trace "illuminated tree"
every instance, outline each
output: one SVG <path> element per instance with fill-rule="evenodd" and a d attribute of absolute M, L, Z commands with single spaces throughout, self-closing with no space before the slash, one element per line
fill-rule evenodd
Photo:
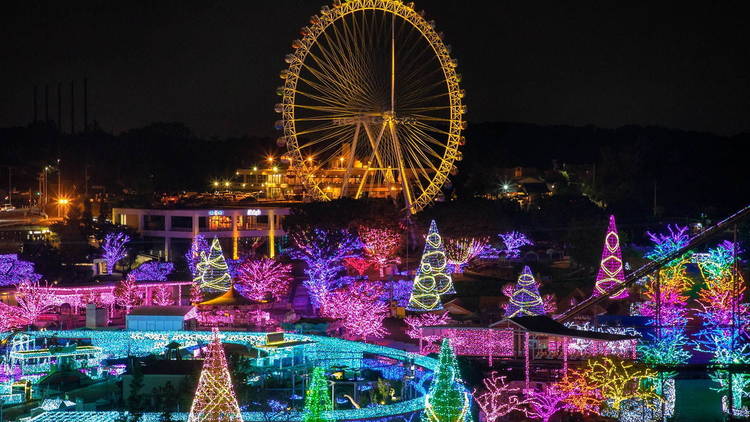
<path fill-rule="evenodd" d="M 319 367 L 314 367 L 305 397 L 305 405 L 303 415 L 303 422 L 332 422 L 333 420 L 325 413 L 333 410 L 333 406 L 331 394 L 328 387 L 328 383 L 323 368 Z"/>
<path fill-rule="evenodd" d="M 443 245 L 442 239 L 437 229 L 436 223 L 432 219 L 426 239 L 423 255 L 415 277 L 408 309 L 420 312 L 438 310 L 442 309 L 441 295 L 455 292 L 450 274 L 447 271 L 447 260 Z"/>
<path fill-rule="evenodd" d="M 174 264 L 170 262 L 165 262 L 149 261 L 142 264 L 128 274 L 137 281 L 166 281 L 169 274 L 173 272 L 174 268 Z"/>
<path fill-rule="evenodd" d="M 733 364 L 750 364 L 750 345 L 748 341 L 747 330 L 750 323 L 750 309 L 745 302 L 746 283 L 741 273 L 734 268 L 741 252 L 738 245 L 731 242 L 724 242 L 715 248 L 711 249 L 705 257 L 699 261 L 699 268 L 706 284 L 698 293 L 698 307 L 696 311 L 702 322 L 702 327 L 696 335 L 697 350 L 712 354 L 711 362 L 720 367 L 711 373 L 711 377 L 719 386 L 717 390 L 731 397 L 731 405 L 735 410 L 744 409 L 743 400 L 749 397 L 750 375 L 726 370 L 721 366 Z M 725 411 L 729 411 L 729 398 L 724 398 Z"/>
<path fill-rule="evenodd" d="M 26 324 L 32 324 L 36 322 L 39 316 L 51 308 L 54 304 L 54 295 L 47 286 L 42 286 L 39 282 L 23 281 L 16 288 L 15 297 L 19 311 L 19 315 Z"/>
<path fill-rule="evenodd" d="M 196 234 L 193 239 L 190 248 L 185 255 L 185 258 L 190 272 L 193 278 L 197 277 L 197 266 L 201 259 L 201 254 L 203 251 L 207 256 L 210 252 L 210 246 L 202 234 Z"/>
<path fill-rule="evenodd" d="M 474 399 L 481 410 L 484 413 L 486 422 L 494 422 L 498 420 L 502 417 L 514 411 L 523 411 L 528 402 L 520 393 L 520 389 L 509 386 L 505 381 L 506 377 L 497 375 L 499 374 L 493 371 L 490 376 L 483 379 L 484 388 L 480 391 L 474 389 Z"/>
<path fill-rule="evenodd" d="M 604 295 L 610 292 L 618 286 L 624 285 L 625 281 L 624 267 L 622 259 L 620 240 L 615 221 L 614 214 L 609 217 L 609 224 L 606 235 L 602 252 L 600 266 L 595 283 L 594 295 L 599 296 Z M 612 299 L 623 299 L 628 297 L 628 290 L 624 288 L 608 295 Z"/>
<path fill-rule="evenodd" d="M 315 228 L 294 233 L 292 237 L 296 248 L 290 253 L 293 258 L 303 260 L 307 265 L 305 272 L 307 278 L 303 283 L 307 289 L 314 309 L 319 310 L 329 292 L 336 288 L 340 279 L 339 275 L 343 269 L 342 263 L 345 258 L 357 256 L 356 251 L 362 247 L 359 240 L 346 230 L 340 230 Z"/>
<path fill-rule="evenodd" d="M 536 419 L 540 419 L 544 422 L 548 422 L 553 415 L 565 408 L 565 402 L 569 397 L 571 393 L 567 391 L 561 390 L 559 386 L 555 384 L 549 384 L 540 391 L 535 390 L 528 392 L 528 401 L 529 407 L 526 411 L 527 416 Z"/>
<path fill-rule="evenodd" d="M 129 276 L 120 281 L 114 290 L 115 302 L 126 309 L 126 313 L 129 313 L 132 308 L 141 304 L 143 299 L 143 292 L 136 286 L 136 280 Z"/>
<path fill-rule="evenodd" d="M 531 246 L 535 244 L 528 238 L 526 234 L 520 232 L 512 231 L 510 232 L 497 235 L 501 238 L 505 248 L 502 252 L 507 259 L 516 259 L 520 257 L 520 248 L 524 246 Z"/>
<path fill-rule="evenodd" d="M 485 237 L 476 238 L 472 237 L 463 237 L 455 239 L 450 238 L 446 240 L 445 248 L 446 250 L 448 263 L 454 273 L 463 273 L 464 269 L 476 258 L 480 256 L 489 246 L 489 238 Z"/>
<path fill-rule="evenodd" d="M 353 339 L 361 339 L 365 340 L 369 337 L 381 338 L 389 332 L 383 327 L 383 321 L 389 314 L 389 305 L 380 299 L 385 294 L 380 284 L 369 282 L 355 282 L 328 295 L 322 309 L 322 315 L 332 318 L 341 319 L 348 336 Z"/>
<path fill-rule="evenodd" d="M 389 228 L 376 228 L 360 226 L 358 230 L 359 236 L 363 244 L 364 251 L 367 257 L 371 259 L 379 271 L 381 279 L 384 277 L 384 269 L 388 264 L 399 261 L 396 255 L 400 247 L 401 241 L 401 237 L 399 233 Z"/>
<path fill-rule="evenodd" d="M 170 306 L 174 304 L 173 290 L 171 286 L 166 285 L 162 286 L 158 286 L 153 292 L 152 301 L 155 305 L 160 306 Z"/>
<path fill-rule="evenodd" d="M 223 421 L 230 422 L 234 421 L 239 422 L 243 421 L 242 417 L 234 391 L 223 346 L 218 336 L 218 331 L 214 328 L 212 342 L 207 346 L 205 359 L 187 422 L 210 422 Z"/>
<path fill-rule="evenodd" d="M 280 263 L 270 258 L 262 258 L 258 259 L 246 259 L 238 266 L 235 287 L 242 295 L 252 300 L 261 301 L 267 300 L 271 297 L 278 301 L 282 299 L 289 291 L 290 283 L 292 279 L 291 274 L 291 265 Z"/>
<path fill-rule="evenodd" d="M 461 384 L 461 379 L 455 355 L 448 339 L 444 339 L 441 346 L 438 363 L 429 392 L 425 396 L 425 407 L 422 417 L 422 422 L 463 422 L 469 410 L 470 402 L 470 397 Z"/>
<path fill-rule="evenodd" d="M 108 273 L 112 273 L 115 267 L 115 265 L 127 255 L 127 251 L 126 244 L 130 241 L 130 237 L 126 234 L 121 232 L 116 233 L 110 233 L 105 236 L 101 246 L 103 253 L 102 257 L 105 259 Z"/>
<path fill-rule="evenodd" d="M 676 365 L 686 363 L 692 354 L 688 351 L 688 342 L 686 331 L 688 320 L 687 302 L 694 283 L 687 272 L 687 265 L 693 261 L 693 252 L 688 252 L 672 260 L 658 270 L 656 274 L 649 275 L 646 280 L 644 295 L 645 300 L 639 307 L 641 315 L 650 317 L 648 324 L 657 327 L 648 333 L 638 348 L 640 359 L 645 363 L 661 365 Z M 654 243 L 653 247 L 647 252 L 646 257 L 653 260 L 661 260 L 665 255 L 682 246 L 687 241 L 686 228 L 668 227 L 668 233 L 660 234 L 647 233 Z M 671 378 L 677 374 L 673 372 L 661 373 L 660 377 Z"/>
<path fill-rule="evenodd" d="M 203 293 L 199 284 L 195 283 L 192 283 L 190 289 L 190 300 L 191 304 L 196 304 L 202 302 L 204 299 Z"/>
<path fill-rule="evenodd" d="M 621 405 L 625 400 L 634 399 L 649 402 L 660 399 L 655 390 L 654 386 L 644 382 L 658 377 L 657 373 L 652 369 L 624 360 L 604 357 L 588 361 L 584 374 L 587 385 L 599 390 L 606 403 L 614 412 L 618 413 Z"/>
<path fill-rule="evenodd" d="M 426 326 L 447 325 L 451 320 L 449 315 L 446 311 L 442 313 L 425 313 L 412 316 L 407 316 L 403 321 L 410 327 L 406 332 L 407 335 L 416 340 L 421 339 L 430 343 L 440 340 L 441 336 L 425 336 L 421 334 L 420 327 Z"/>
<path fill-rule="evenodd" d="M 347 266 L 355 270 L 359 276 L 363 276 L 366 272 L 372 265 L 372 262 L 364 258 L 358 257 L 350 257 L 343 260 L 346 265 Z"/>
<path fill-rule="evenodd" d="M 34 272 L 34 264 L 27 261 L 19 260 L 17 254 L 2 254 L 0 257 L 0 286 L 16 285 L 24 281 L 30 281 L 34 282 L 39 280 L 42 277 Z"/>
<path fill-rule="evenodd" d="M 0 302 L 0 332 L 8 332 L 22 327 L 29 324 L 28 320 L 22 315 L 19 307 L 15 306 L 10 306 Z"/>
<path fill-rule="evenodd" d="M 509 300 L 505 307 L 505 317 L 530 316 L 545 315 L 545 310 L 543 301 L 539 293 L 538 284 L 535 280 L 533 274 L 528 266 L 524 266 L 523 270 L 519 276 L 517 283 Z"/>
<path fill-rule="evenodd" d="M 585 376 L 584 371 L 570 370 L 563 379 L 557 383 L 557 387 L 562 391 L 568 394 L 565 400 L 565 407 L 568 411 L 580 413 L 584 415 L 599 414 L 603 399 L 601 392 L 597 387 L 589 383 Z"/>
<path fill-rule="evenodd" d="M 209 254 L 201 252 L 201 259 L 196 266 L 197 273 L 194 282 L 200 285 L 203 291 L 214 292 L 225 292 L 231 287 L 231 278 L 228 266 L 223 254 L 218 238 L 215 237 L 212 242 Z"/>
<path fill-rule="evenodd" d="M 542 297 L 544 311 L 544 315 L 545 314 L 549 315 L 557 312 L 557 297 L 553 294 L 547 294 Z"/>

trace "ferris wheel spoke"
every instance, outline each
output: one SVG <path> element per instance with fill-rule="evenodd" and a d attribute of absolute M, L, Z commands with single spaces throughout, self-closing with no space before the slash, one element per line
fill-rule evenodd
<path fill-rule="evenodd" d="M 439 170 L 434 166 L 434 161 L 441 161 L 443 157 L 434 151 L 420 135 L 411 132 L 408 136 L 412 143 L 413 148 L 409 148 L 409 152 L 417 159 L 417 161 L 429 167 L 434 171 Z M 427 156 L 431 154 L 432 160 Z"/>
<path fill-rule="evenodd" d="M 357 94 L 358 88 L 342 82 L 340 78 L 331 77 L 330 75 L 333 71 L 337 73 L 341 71 L 339 70 L 322 71 L 309 66 L 304 67 L 314 76 L 320 80 L 321 84 L 313 83 L 305 78 L 306 83 L 307 83 L 320 92 L 335 96 L 345 93 L 350 96 Z M 310 55 L 314 61 L 318 62 L 316 55 L 310 53 Z"/>

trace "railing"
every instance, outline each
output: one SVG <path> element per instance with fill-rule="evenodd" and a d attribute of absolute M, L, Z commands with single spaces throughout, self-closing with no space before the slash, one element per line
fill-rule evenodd
<path fill-rule="evenodd" d="M 561 322 L 566 321 L 587 308 L 608 299 L 611 295 L 620 291 L 623 287 L 627 287 L 643 277 L 651 273 L 689 250 L 702 244 L 728 227 L 740 221 L 750 215 L 750 204 L 730 216 L 694 236 L 683 246 L 675 250 L 658 260 L 652 261 L 646 264 L 632 272 L 626 277 L 624 284 L 620 285 L 615 285 L 600 296 L 592 296 L 567 310 L 558 316 L 556 319 Z"/>

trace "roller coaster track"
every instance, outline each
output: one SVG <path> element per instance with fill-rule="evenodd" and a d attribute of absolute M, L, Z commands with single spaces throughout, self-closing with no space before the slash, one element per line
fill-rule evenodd
<path fill-rule="evenodd" d="M 682 247 L 671 252 L 660 259 L 655 261 L 651 261 L 627 275 L 624 286 L 629 286 L 643 277 L 653 272 L 667 263 L 680 256 L 686 252 L 702 244 L 750 215 L 750 204 L 730 216 L 694 236 Z M 564 322 L 586 309 L 594 305 L 609 299 L 609 296 L 621 290 L 623 285 L 616 285 L 605 293 L 600 296 L 592 296 L 565 311 L 556 318 L 559 322 Z"/>

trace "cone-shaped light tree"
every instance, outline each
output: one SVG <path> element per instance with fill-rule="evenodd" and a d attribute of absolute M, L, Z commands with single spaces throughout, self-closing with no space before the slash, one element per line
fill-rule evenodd
<path fill-rule="evenodd" d="M 622 258 L 620 242 L 614 215 L 610 215 L 609 222 L 602 253 L 600 267 L 597 275 L 595 287 L 593 294 L 596 296 L 601 296 L 610 292 L 610 299 L 622 299 L 628 297 L 628 293 L 627 289 L 612 292 L 618 285 L 622 285 L 625 281 L 624 268 Z"/>
<path fill-rule="evenodd" d="M 201 258 L 196 267 L 196 275 L 194 282 L 200 285 L 202 290 L 206 291 L 221 292 L 227 291 L 231 285 L 231 278 L 228 266 L 223 254 L 221 246 L 217 238 L 214 238 L 208 255 L 204 252 L 199 253 Z"/>
<path fill-rule="evenodd" d="M 454 293 L 453 283 L 447 267 L 447 259 L 442 239 L 433 220 L 430 225 L 421 261 L 414 281 L 408 309 L 415 311 L 429 311 L 442 309 L 442 303 L 439 295 Z"/>
<path fill-rule="evenodd" d="M 543 300 L 540 295 L 538 285 L 529 267 L 525 265 L 519 277 L 517 283 L 513 290 L 505 309 L 505 317 L 533 316 L 544 315 L 545 313 Z"/>
<path fill-rule="evenodd" d="M 234 391 L 223 347 L 218 337 L 218 331 L 214 329 L 212 342 L 207 347 L 207 351 L 199 381 L 189 415 L 188 422 L 231 422 L 235 421 L 242 422 L 242 417 Z"/>
<path fill-rule="evenodd" d="M 329 392 L 328 383 L 323 368 L 316 366 L 313 370 L 308 389 L 306 392 L 305 403 L 303 418 L 303 422 L 330 422 L 332 421 L 324 412 L 333 410 L 331 393 Z"/>
<path fill-rule="evenodd" d="M 448 339 L 444 339 L 441 345 L 438 365 L 429 391 L 425 398 L 425 409 L 422 415 L 422 422 L 463 422 L 469 412 L 470 400 L 469 393 L 463 388 L 455 355 Z"/>

